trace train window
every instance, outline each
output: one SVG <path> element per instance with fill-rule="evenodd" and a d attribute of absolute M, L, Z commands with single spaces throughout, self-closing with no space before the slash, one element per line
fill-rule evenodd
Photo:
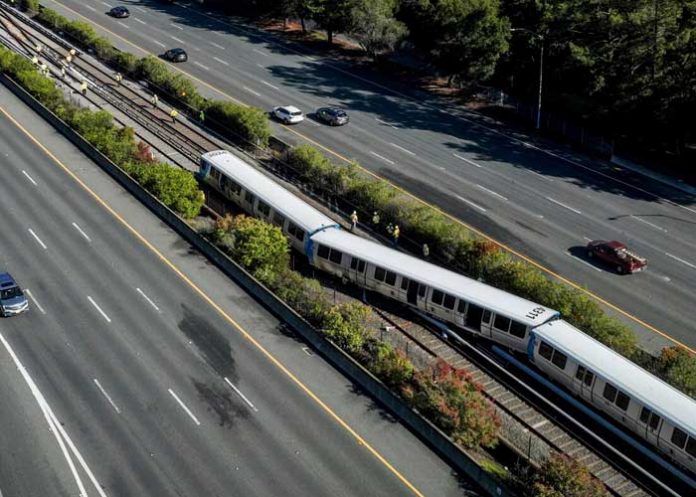
<path fill-rule="evenodd" d="M 587 370 L 583 365 L 579 365 L 576 374 L 576 378 L 584 382 L 588 386 L 592 386 L 594 375 L 591 371 Z"/>
<path fill-rule="evenodd" d="M 386 275 L 386 271 L 382 268 L 378 267 L 375 267 L 374 278 L 379 281 L 382 282 L 384 281 Z"/>
<path fill-rule="evenodd" d="M 320 245 L 318 247 L 317 254 L 320 258 L 327 259 L 328 259 L 330 250 L 328 246 Z"/>
<path fill-rule="evenodd" d="M 679 428 L 675 427 L 674 426 L 673 431 L 671 438 L 671 443 L 678 447 L 679 449 L 683 449 L 686 443 L 687 439 L 687 434 Z"/>
<path fill-rule="evenodd" d="M 387 270 L 385 281 L 385 283 L 389 285 L 394 286 L 396 282 L 396 273 L 391 272 Z"/>
<path fill-rule="evenodd" d="M 491 317 L 491 311 L 489 310 L 484 310 L 482 318 L 482 322 L 487 323 L 487 324 L 490 323 Z"/>
<path fill-rule="evenodd" d="M 340 251 L 332 248 L 330 252 L 329 259 L 332 262 L 336 264 L 340 264 L 342 259 L 343 253 Z"/>
<path fill-rule="evenodd" d="M 365 261 L 361 260 L 360 260 L 358 264 L 358 272 L 360 273 L 364 273 L 365 271 L 366 264 Z"/>
<path fill-rule="evenodd" d="M 651 414 L 652 414 L 652 411 L 646 407 L 643 407 L 641 411 L 640 417 L 640 421 L 645 424 L 648 424 L 649 419 Z"/>
<path fill-rule="evenodd" d="M 645 424 L 649 426 L 653 430 L 657 430 L 659 423 L 661 419 L 659 415 L 655 414 L 653 411 L 646 407 L 643 407 L 641 411 L 640 417 L 640 421 Z"/>
<path fill-rule="evenodd" d="M 564 370 L 567 363 L 567 356 L 559 351 L 558 350 L 554 350 L 553 356 L 551 362 L 559 368 Z"/>
<path fill-rule="evenodd" d="M 352 257 L 351 262 L 351 266 L 350 264 L 351 269 L 356 270 L 360 273 L 363 273 L 365 269 L 365 262 L 362 260 L 358 258 L 354 257 Z"/>
<path fill-rule="evenodd" d="M 461 298 L 458 303 L 457 312 L 461 314 L 465 314 L 466 313 L 466 309 L 467 303 L 465 300 L 461 300 Z"/>
<path fill-rule="evenodd" d="M 425 297 L 427 289 L 427 286 L 422 284 L 419 284 L 418 291 L 418 296 L 421 297 Z"/>
<path fill-rule="evenodd" d="M 516 337 L 520 338 L 524 338 L 526 334 L 526 327 L 527 326 L 522 323 L 516 321 L 512 321 L 511 324 L 510 330 L 510 334 Z"/>
<path fill-rule="evenodd" d="M 434 289 L 432 293 L 431 300 L 431 302 L 437 305 L 442 305 L 443 297 L 444 299 L 444 294 L 442 291 Z"/>
<path fill-rule="evenodd" d="M 289 221 L 288 226 L 288 233 L 290 234 L 298 240 L 301 241 L 304 239 L 304 234 L 305 236 L 304 230 L 303 230 L 295 224 Z"/>
<path fill-rule="evenodd" d="M 259 200 L 257 207 L 258 211 L 265 217 L 269 217 L 270 213 L 270 207 L 268 204 L 261 200 Z"/>
<path fill-rule="evenodd" d="M 359 259 L 355 257 L 352 257 L 351 260 L 350 267 L 352 270 L 356 270 L 358 265 Z"/>
<path fill-rule="evenodd" d="M 285 217 L 281 214 L 277 212 L 275 212 L 273 216 L 273 223 L 277 225 L 282 227 L 283 226 L 285 221 Z"/>
<path fill-rule="evenodd" d="M 401 289 L 403 290 L 407 290 L 409 285 L 409 279 L 405 277 L 402 277 L 401 282 Z"/>
<path fill-rule="evenodd" d="M 511 320 L 511 319 L 501 315 L 496 314 L 496 316 L 494 322 L 494 327 L 497 329 L 501 331 L 508 332 L 510 326 Z"/>
<path fill-rule="evenodd" d="M 652 413 L 649 424 L 650 428 L 656 431 L 658 427 L 660 422 L 661 418 L 660 416 L 654 413 Z"/>
<path fill-rule="evenodd" d="M 240 185 L 236 182 L 234 180 L 228 179 L 227 180 L 227 190 L 232 193 L 236 195 L 239 195 L 242 189 Z"/>
<path fill-rule="evenodd" d="M 216 180 L 219 180 L 221 176 L 221 172 L 218 170 L 214 168 L 212 168 L 210 173 L 211 177 Z"/>
<path fill-rule="evenodd" d="M 608 383 L 606 383 L 603 394 L 604 398 L 608 400 L 613 403 L 615 401 L 618 391 L 614 386 Z"/>
<path fill-rule="evenodd" d="M 624 393 L 620 391 L 618 391 L 616 401 L 616 406 L 625 411 L 627 408 L 630 402 L 630 397 Z"/>
<path fill-rule="evenodd" d="M 696 439 L 690 436 L 686 445 L 686 453 L 693 457 L 696 457 Z"/>
<path fill-rule="evenodd" d="M 244 198 L 246 202 L 250 204 L 253 204 L 255 199 L 255 197 L 251 192 L 247 191 L 246 190 Z"/>
<path fill-rule="evenodd" d="M 540 356 L 550 361 L 553 353 L 553 348 L 543 341 L 541 341 L 538 352 Z"/>
<path fill-rule="evenodd" d="M 444 302 L 443 304 L 445 308 L 450 309 L 454 309 L 455 301 L 455 297 L 451 296 L 452 295 L 445 294 Z"/>

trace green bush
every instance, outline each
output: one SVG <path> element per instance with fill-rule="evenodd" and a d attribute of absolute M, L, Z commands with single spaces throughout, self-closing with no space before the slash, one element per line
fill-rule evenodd
<path fill-rule="evenodd" d="M 351 185 L 357 178 L 357 173 L 354 166 L 348 167 L 336 167 L 321 153 L 316 148 L 309 145 L 300 145 L 291 149 L 288 155 L 288 163 L 298 174 L 303 181 L 310 183 L 328 192 L 333 195 L 342 196 L 347 193 Z"/>
<path fill-rule="evenodd" d="M 190 172 L 164 163 L 158 163 L 151 165 L 144 165 L 136 169 L 133 176 L 140 184 L 154 195 L 164 204 L 186 218 L 192 218 L 198 215 L 204 203 L 204 197 L 203 192 L 199 190 L 197 181 Z"/>
<path fill-rule="evenodd" d="M 414 366 L 406 356 L 388 343 L 373 340 L 367 342 L 366 351 L 366 365 L 371 372 L 387 385 L 391 387 L 401 388 L 413 379 L 414 371 Z"/>
<path fill-rule="evenodd" d="M 681 347 L 675 346 L 663 348 L 660 355 L 655 361 L 654 368 L 657 374 L 666 381 L 680 389 L 692 397 L 696 398 L 696 355 Z"/>
<path fill-rule="evenodd" d="M 254 145 L 264 147 L 268 145 L 268 141 L 271 135 L 271 131 L 267 115 L 263 110 L 252 107 L 244 107 L 231 102 L 213 101 L 207 107 L 207 116 L 206 120 L 207 124 L 240 144 L 248 147 Z"/>
<path fill-rule="evenodd" d="M 56 12 L 51 9 L 41 8 L 39 12 L 35 19 L 39 21 L 48 27 L 56 31 L 63 30 L 64 26 L 68 23 L 68 19 L 62 16 Z"/>
<path fill-rule="evenodd" d="M 253 272 L 261 269 L 268 270 L 278 273 L 287 268 L 289 264 L 289 247 L 288 240 L 279 228 L 255 218 L 242 215 L 232 217 L 228 215 L 218 220 L 216 224 L 216 239 L 223 244 L 232 257 L 239 262 L 247 269 Z"/>
<path fill-rule="evenodd" d="M 608 495 L 602 483 L 591 475 L 587 467 L 564 455 L 554 455 L 546 460 L 535 474 L 531 488 L 526 493 L 531 497 L 604 497 Z"/>
<path fill-rule="evenodd" d="M 112 64 L 121 72 L 128 75 L 132 76 L 136 75 L 138 67 L 139 59 L 134 55 L 128 52 L 120 51 L 116 50 L 111 60 Z"/>
<path fill-rule="evenodd" d="M 134 73 L 139 77 L 148 81 L 156 90 L 177 100 L 181 100 L 193 108 L 198 109 L 204 105 L 205 99 L 199 94 L 195 85 L 192 81 L 181 74 L 171 72 L 166 64 L 154 56 L 150 55 L 139 60 L 136 65 Z"/>
<path fill-rule="evenodd" d="M 433 369 L 415 373 L 411 384 L 403 388 L 403 396 L 415 408 L 456 441 L 467 447 L 481 446 L 490 447 L 496 445 L 500 420 L 494 408 L 480 393 L 480 386 L 475 383 L 467 372 L 455 368 L 440 360 Z"/>
<path fill-rule="evenodd" d="M 331 340 L 342 349 L 354 356 L 360 353 L 368 336 L 365 326 L 365 321 L 371 310 L 365 305 L 358 303 L 346 303 L 337 305 L 331 308 L 324 318 L 322 325 L 322 332 Z"/>
<path fill-rule="evenodd" d="M 82 21 L 69 21 L 62 26 L 63 31 L 83 46 L 88 47 L 92 47 L 93 44 L 99 37 L 94 29 L 90 24 Z"/>
<path fill-rule="evenodd" d="M 22 0 L 20 6 L 20 8 L 24 11 L 32 12 L 36 13 L 39 12 L 39 1 L 37 0 Z"/>

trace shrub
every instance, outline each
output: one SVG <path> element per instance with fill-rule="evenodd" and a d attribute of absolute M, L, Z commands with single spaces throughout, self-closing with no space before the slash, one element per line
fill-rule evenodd
<path fill-rule="evenodd" d="M 373 340 L 368 342 L 366 349 L 367 358 L 366 363 L 368 369 L 388 386 L 400 388 L 412 380 L 414 373 L 414 366 L 404 353 L 395 349 L 388 343 Z"/>
<path fill-rule="evenodd" d="M 289 247 L 288 240 L 279 228 L 255 218 L 242 215 L 233 217 L 228 215 L 218 220 L 216 224 L 216 237 L 220 240 L 225 240 L 225 246 L 234 259 L 241 263 L 245 268 L 253 272 L 263 268 L 277 273 L 287 268 L 289 264 Z"/>
<path fill-rule="evenodd" d="M 93 43 L 99 38 L 93 27 L 88 23 L 81 21 L 69 21 L 62 26 L 63 31 L 83 46 L 88 47 L 92 47 Z"/>
<path fill-rule="evenodd" d="M 601 483 L 591 475 L 587 467 L 564 455 L 553 455 L 544 461 L 534 477 L 530 493 L 531 497 L 605 497 L 607 493 Z"/>
<path fill-rule="evenodd" d="M 370 312 L 368 307 L 359 303 L 347 303 L 337 305 L 331 308 L 324 318 L 322 325 L 322 332 L 339 347 L 352 355 L 356 355 L 361 351 L 367 337 L 367 331 L 365 327 L 365 320 Z"/>
<path fill-rule="evenodd" d="M 39 10 L 39 14 L 36 17 L 36 19 L 44 24 L 48 27 L 56 31 L 63 30 L 64 26 L 68 23 L 68 19 L 62 16 L 56 12 L 51 9 L 43 8 Z"/>
<path fill-rule="evenodd" d="M 46 105 L 49 109 L 54 110 L 63 102 L 63 94 L 55 85 L 53 81 L 43 76 L 33 69 L 21 71 L 15 74 L 15 78 L 27 91 Z"/>
<path fill-rule="evenodd" d="M 303 144 L 291 149 L 288 155 L 288 162 L 295 170 L 301 179 L 322 189 L 333 195 L 344 195 L 352 182 L 357 176 L 354 166 L 348 168 L 335 166 L 321 153 L 316 148 L 309 145 Z"/>
<path fill-rule="evenodd" d="M 316 326 L 321 326 L 324 318 L 332 307 L 329 301 L 321 286 L 317 280 L 306 278 L 296 272 L 289 269 L 285 269 L 276 275 L 273 282 L 270 286 L 278 296 L 312 324 Z"/>
<path fill-rule="evenodd" d="M 244 107 L 231 102 L 213 101 L 207 107 L 207 121 L 209 125 L 242 145 L 248 146 L 253 145 L 264 147 L 268 145 L 271 131 L 267 115 L 263 110 L 252 107 Z"/>
<path fill-rule="evenodd" d="M 404 397 L 425 416 L 453 438 L 457 442 L 468 447 L 479 445 L 490 447 L 496 444 L 500 421 L 496 412 L 490 403 L 480 394 L 480 386 L 475 383 L 467 372 L 454 368 L 443 361 L 439 361 L 434 368 L 414 374 L 412 383 L 403 390 Z"/>
<path fill-rule="evenodd" d="M 112 58 L 112 64 L 119 70 L 123 73 L 133 76 L 137 73 L 139 59 L 134 55 L 128 52 L 121 51 L 115 50 L 115 53 Z"/>
<path fill-rule="evenodd" d="M 675 346 L 663 348 L 659 356 L 655 362 L 655 372 L 668 382 L 692 397 L 696 398 L 696 355 L 681 347 Z"/>
<path fill-rule="evenodd" d="M 162 163 L 142 166 L 135 169 L 133 176 L 141 185 L 153 194 L 163 203 L 187 219 L 193 218 L 199 214 L 204 201 L 203 192 L 199 190 L 197 181 L 191 172 Z"/>
<path fill-rule="evenodd" d="M 39 1 L 37 0 L 22 0 L 21 4 L 20 6 L 22 10 L 35 13 L 39 12 Z"/>

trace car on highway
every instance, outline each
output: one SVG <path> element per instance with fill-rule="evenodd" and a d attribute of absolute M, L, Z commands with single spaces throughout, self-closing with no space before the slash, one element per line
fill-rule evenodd
<path fill-rule="evenodd" d="M 110 15 L 115 18 L 128 18 L 130 14 L 130 13 L 127 7 L 123 6 L 117 6 L 110 9 L 109 14 Z"/>
<path fill-rule="evenodd" d="M 346 124 L 350 121 L 347 112 L 339 108 L 333 107 L 323 107 L 316 110 L 315 116 L 320 120 L 327 124 L 334 126 L 341 126 Z"/>
<path fill-rule="evenodd" d="M 4 317 L 19 314 L 28 310 L 28 300 L 15 280 L 8 272 L 0 273 L 0 314 Z"/>
<path fill-rule="evenodd" d="M 272 115 L 277 119 L 285 124 L 295 124 L 304 121 L 304 115 L 301 110 L 294 106 L 289 105 L 287 106 L 283 106 L 275 107 L 272 112 Z"/>
<path fill-rule="evenodd" d="M 171 62 L 185 62 L 188 60 L 188 56 L 186 52 L 183 48 L 173 48 L 168 50 L 163 54 L 163 58 Z"/>
<path fill-rule="evenodd" d="M 587 256 L 591 258 L 595 258 L 610 265 L 620 274 L 628 274 L 644 270 L 647 266 L 647 260 L 630 251 L 623 243 L 616 241 L 593 240 L 588 243 L 587 248 Z"/>

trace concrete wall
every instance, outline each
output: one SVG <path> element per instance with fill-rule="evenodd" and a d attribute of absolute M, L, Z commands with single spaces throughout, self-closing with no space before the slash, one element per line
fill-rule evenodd
<path fill-rule="evenodd" d="M 172 211 L 166 207 L 55 115 L 5 75 L 0 74 L 0 81 L 52 125 L 113 178 L 239 285 L 280 319 L 286 323 L 339 370 L 397 417 L 406 426 L 433 449 L 460 473 L 469 477 L 478 484 L 483 492 L 491 496 L 506 496 L 511 494 L 499 484 L 497 480 L 481 469 L 469 455 L 458 447 L 449 437 L 403 402 L 380 381 L 340 349 L 327 340 L 294 311 L 232 260 L 196 232 Z"/>

